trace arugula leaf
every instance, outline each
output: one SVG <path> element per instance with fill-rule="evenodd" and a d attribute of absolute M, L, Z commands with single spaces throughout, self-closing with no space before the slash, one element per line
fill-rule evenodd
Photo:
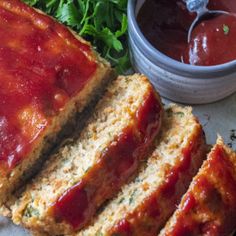
<path fill-rule="evenodd" d="M 116 68 L 117 72 L 122 73 L 126 71 L 131 67 L 128 50 L 127 30 L 128 26 L 126 12 L 127 0 L 22 0 L 26 3 L 37 8 L 54 17 L 80 34 L 84 38 L 90 41 L 92 44 L 101 55 L 111 62 L 112 66 Z"/>

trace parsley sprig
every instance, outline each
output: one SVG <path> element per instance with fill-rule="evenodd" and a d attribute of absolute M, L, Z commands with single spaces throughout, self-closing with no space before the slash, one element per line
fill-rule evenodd
<path fill-rule="evenodd" d="M 225 24 L 223 24 L 223 30 L 225 35 L 228 35 L 229 33 L 229 26 Z"/>
<path fill-rule="evenodd" d="M 40 9 L 50 15 L 53 16 L 60 21 L 73 29 L 86 39 L 90 41 L 97 51 L 105 58 L 111 62 L 112 66 L 116 68 L 118 73 L 121 73 L 130 68 L 130 64 L 127 41 L 127 16 L 126 14 L 127 0 L 23 0 L 28 4 Z"/>

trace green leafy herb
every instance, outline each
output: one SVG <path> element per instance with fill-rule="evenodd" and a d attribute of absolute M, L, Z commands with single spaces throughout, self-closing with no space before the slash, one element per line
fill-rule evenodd
<path fill-rule="evenodd" d="M 56 18 L 60 21 L 73 29 L 86 39 L 91 42 L 97 51 L 105 58 L 111 62 L 112 66 L 116 68 L 118 73 L 122 73 L 130 68 L 130 64 L 127 40 L 127 17 L 126 12 L 127 0 L 24 0 L 25 3 L 40 9 L 46 13 Z"/>
<path fill-rule="evenodd" d="M 129 205 L 133 203 L 135 194 L 136 194 L 137 190 L 134 190 L 129 199 Z"/>
<path fill-rule="evenodd" d="M 175 112 L 175 114 L 181 117 L 185 116 L 184 115 L 184 113 L 182 112 Z"/>
<path fill-rule="evenodd" d="M 123 196 L 118 202 L 118 204 L 121 204 L 125 199 Z"/>
<path fill-rule="evenodd" d="M 24 214 L 25 217 L 28 217 L 39 216 L 39 211 L 31 206 L 28 206 L 25 211 Z"/>
<path fill-rule="evenodd" d="M 223 24 L 223 30 L 225 35 L 228 35 L 229 34 L 229 30 L 230 30 L 228 25 Z"/>

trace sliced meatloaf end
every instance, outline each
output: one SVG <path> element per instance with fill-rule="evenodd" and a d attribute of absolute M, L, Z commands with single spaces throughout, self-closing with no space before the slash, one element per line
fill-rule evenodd
<path fill-rule="evenodd" d="M 116 235 L 129 236 L 144 236 L 157 235 L 168 219 L 175 210 L 176 206 L 187 189 L 192 178 L 196 173 L 206 155 L 206 150 L 205 137 L 201 126 L 197 120 L 193 115 L 190 107 L 185 108 L 175 105 L 171 105 L 166 111 L 164 116 L 161 134 L 157 139 L 155 149 L 146 163 L 144 163 L 140 171 L 134 181 L 125 185 L 117 197 L 110 201 L 96 217 L 91 225 L 75 234 L 77 236 L 112 236 Z"/>
<path fill-rule="evenodd" d="M 193 236 L 197 235 L 208 236 L 228 236 L 236 230 L 236 154 L 234 151 L 224 144 L 222 138 L 219 137 L 216 144 L 209 154 L 207 159 L 202 166 L 198 173 L 194 178 L 186 194 L 184 195 L 178 208 L 159 235 L 161 236 L 175 236 L 184 235 Z"/>
<path fill-rule="evenodd" d="M 141 161 L 147 158 L 147 154 L 152 145 L 155 138 L 159 131 L 161 124 L 163 109 L 158 95 L 146 77 L 137 74 L 132 76 L 120 76 L 109 86 L 104 96 L 96 106 L 92 116 L 78 138 L 63 148 L 44 166 L 42 171 L 36 178 L 27 188 L 20 199 L 13 207 L 13 221 L 17 224 L 21 224 L 25 227 L 33 231 L 48 232 L 52 235 L 67 234 L 79 229 L 89 222 L 92 217 L 101 204 L 118 192 L 120 188 L 136 171 Z"/>

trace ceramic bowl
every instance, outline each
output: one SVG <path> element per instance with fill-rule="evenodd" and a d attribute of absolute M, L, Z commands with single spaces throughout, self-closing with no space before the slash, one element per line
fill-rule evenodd
<path fill-rule="evenodd" d="M 145 74 L 162 96 L 173 101 L 190 104 L 201 104 L 214 102 L 224 98 L 236 92 L 236 61 L 214 66 L 195 66 L 182 63 L 171 58 L 165 55 L 153 47 L 147 40 L 142 33 L 137 23 L 136 18 L 138 12 L 145 0 L 128 0 L 128 22 L 129 44 L 132 64 L 135 71 Z"/>

